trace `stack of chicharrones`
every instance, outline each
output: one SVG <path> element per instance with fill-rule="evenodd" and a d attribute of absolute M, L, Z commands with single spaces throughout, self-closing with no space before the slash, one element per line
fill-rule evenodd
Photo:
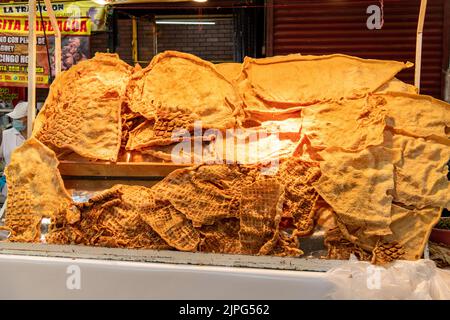
<path fill-rule="evenodd" d="M 11 232 L 10 241 L 41 242 L 40 224 L 43 217 L 51 218 L 50 232 L 46 235 L 46 243 L 227 253 L 291 256 L 302 256 L 302 240 L 319 228 L 325 229 L 325 243 L 329 259 L 348 259 L 353 253 L 357 258 L 383 264 L 398 259 L 420 259 L 432 226 L 438 221 L 442 208 L 450 208 L 450 186 L 446 177 L 450 148 L 449 139 L 450 105 L 430 97 L 416 94 L 415 88 L 396 79 L 395 74 L 412 65 L 393 61 L 365 60 L 344 55 L 314 56 L 293 55 L 261 59 L 246 58 L 243 64 L 214 65 L 195 56 L 177 52 L 165 52 L 155 57 L 147 68 L 131 68 L 114 55 L 99 54 L 61 74 L 52 85 L 49 96 L 34 125 L 33 137 L 16 151 L 6 172 L 9 191 L 6 226 Z M 119 161 L 121 154 L 135 152 L 166 160 L 182 160 L 189 163 L 203 163 L 175 171 L 152 188 L 119 185 L 99 193 L 84 203 L 74 203 L 65 189 L 58 168 L 56 153 L 69 150 L 91 160 Z M 199 154 L 186 148 L 181 152 L 174 152 L 181 143 L 199 143 L 206 146 Z M 248 138 L 255 133 L 265 133 L 254 140 Z M 218 159 L 226 158 L 227 163 L 209 163 Z M 230 151 L 226 144 L 238 140 Z M 224 134 L 234 129 L 234 135 Z"/>

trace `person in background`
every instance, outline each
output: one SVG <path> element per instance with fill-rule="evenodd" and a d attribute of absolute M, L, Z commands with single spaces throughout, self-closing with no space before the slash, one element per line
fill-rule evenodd
<path fill-rule="evenodd" d="M 0 151 L 0 157 L 4 159 L 5 168 L 10 163 L 11 159 L 11 155 L 14 150 L 18 147 L 23 144 L 26 139 L 27 131 L 28 102 L 19 102 L 16 106 L 13 111 L 6 115 L 12 119 L 12 127 L 3 131 L 1 144 Z M 2 190 L 2 194 L 6 196 L 7 195 L 6 180 L 4 174 L 0 179 L 0 186 Z"/>

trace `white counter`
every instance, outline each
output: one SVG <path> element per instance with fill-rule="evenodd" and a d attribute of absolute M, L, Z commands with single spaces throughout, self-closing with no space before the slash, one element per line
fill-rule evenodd
<path fill-rule="evenodd" d="M 228 267 L 202 266 L 162 263 L 117 261 L 88 259 L 60 258 L 4 254 L 0 254 L 0 299 L 325 299 L 333 286 L 325 278 L 325 272 L 315 272 Z"/>

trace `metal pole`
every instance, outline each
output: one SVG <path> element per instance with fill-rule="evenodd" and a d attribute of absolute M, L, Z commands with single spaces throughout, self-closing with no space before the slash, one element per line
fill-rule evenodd
<path fill-rule="evenodd" d="M 152 26 L 153 47 L 153 54 L 154 56 L 158 54 L 158 35 L 156 21 L 156 17 L 153 15 L 151 20 Z M 151 58 L 150 59 L 151 61 Z"/>
<path fill-rule="evenodd" d="M 416 46 L 415 70 L 415 79 L 414 84 L 420 93 L 421 77 L 422 52 L 422 46 L 423 30 L 424 24 L 427 5 L 427 0 L 422 0 L 421 3 L 417 29 Z"/>
<path fill-rule="evenodd" d="M 132 44 L 131 42 L 132 50 L 132 54 L 133 64 L 139 63 L 138 62 L 138 35 L 137 24 L 137 20 L 135 16 L 133 16 L 131 17 L 132 23 Z"/>
<path fill-rule="evenodd" d="M 33 121 L 35 117 L 36 99 L 36 18 L 36 0 L 29 0 L 28 5 L 29 9 L 28 18 L 29 23 L 28 44 L 28 102 L 29 108 L 28 108 L 27 131 L 27 137 L 30 138 L 32 134 L 32 127 Z"/>

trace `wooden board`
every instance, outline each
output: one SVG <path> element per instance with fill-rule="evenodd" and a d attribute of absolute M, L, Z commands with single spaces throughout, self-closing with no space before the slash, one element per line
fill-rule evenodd
<path fill-rule="evenodd" d="M 114 163 L 103 161 L 91 161 L 84 159 L 82 160 L 60 160 L 59 169 L 63 179 L 66 189 L 93 191 L 98 191 L 108 189 L 118 184 L 135 185 L 150 187 L 155 184 L 173 171 L 180 168 L 189 167 L 186 165 L 179 165 L 170 163 L 156 162 L 122 162 Z"/>
<path fill-rule="evenodd" d="M 35 243 L 16 243 L 0 242 L 0 254 L 25 255 L 32 256 L 55 257 L 125 261 L 163 263 L 195 265 L 235 267 L 269 269 L 324 272 L 343 263 L 345 261 L 333 260 L 298 258 L 289 258 L 269 256 L 236 255 L 226 254 L 196 253 L 162 250 L 147 250 L 93 247 L 73 245 L 54 245 Z"/>
<path fill-rule="evenodd" d="M 82 176 L 87 177 L 91 176 L 96 177 L 98 176 L 103 177 L 164 177 L 173 171 L 180 168 L 189 167 L 186 165 L 180 165 L 168 163 L 132 163 L 120 162 L 116 163 L 104 162 L 84 162 L 68 161 L 62 160 L 60 162 L 59 169 L 62 176 Z"/>
<path fill-rule="evenodd" d="M 88 191 L 100 191 L 112 188 L 114 186 L 119 184 L 126 185 L 134 185 L 138 186 L 151 187 L 157 183 L 162 180 L 162 177 L 158 177 L 154 179 L 148 179 L 144 180 L 138 179 L 123 178 L 113 179 L 109 177 L 102 177 L 98 179 L 100 177 L 73 177 L 63 176 L 64 185 L 67 190 Z"/>

